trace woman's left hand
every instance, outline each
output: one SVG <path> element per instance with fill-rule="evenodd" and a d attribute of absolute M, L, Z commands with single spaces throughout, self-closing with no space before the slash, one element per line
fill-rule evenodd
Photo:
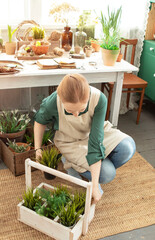
<path fill-rule="evenodd" d="M 92 189 L 92 197 L 93 199 L 92 204 L 95 204 L 101 199 L 102 195 L 100 191 L 98 186 Z"/>

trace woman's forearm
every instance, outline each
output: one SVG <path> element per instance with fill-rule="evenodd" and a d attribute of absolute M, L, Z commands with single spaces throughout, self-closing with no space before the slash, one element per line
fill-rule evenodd
<path fill-rule="evenodd" d="M 94 188 L 98 187 L 100 173 L 101 165 L 101 160 L 91 165 L 90 167 L 92 179 L 93 187 Z"/>
<path fill-rule="evenodd" d="M 42 144 L 43 135 L 46 127 L 46 125 L 38 124 L 40 123 L 36 122 L 34 124 L 34 145 L 35 149 L 37 149 L 41 148 Z"/>

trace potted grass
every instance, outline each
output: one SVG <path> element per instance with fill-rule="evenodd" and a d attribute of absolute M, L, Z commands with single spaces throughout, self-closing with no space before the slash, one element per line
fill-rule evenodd
<path fill-rule="evenodd" d="M 8 34 L 9 42 L 6 42 L 5 45 L 6 54 L 11 55 L 15 54 L 16 46 L 16 42 L 13 42 L 12 39 L 14 33 L 16 32 L 17 28 L 12 31 L 11 28 L 10 24 L 9 26 L 8 24 Z"/>
<path fill-rule="evenodd" d="M 58 165 L 61 160 L 61 155 L 58 149 L 54 146 L 53 147 L 45 149 L 43 149 L 41 158 L 38 159 L 39 163 L 51 168 L 56 169 L 57 169 Z M 48 173 L 44 172 L 44 175 L 46 179 L 51 180 L 49 179 L 53 179 L 56 177 Z"/>
<path fill-rule="evenodd" d="M 17 110 L 14 110 L 10 111 L 2 111 L 2 113 L 0 115 L 0 139 L 5 143 L 7 142 L 7 138 L 11 140 L 12 142 L 15 138 L 16 142 L 22 142 L 24 134 L 28 124 L 30 121 L 29 114 L 22 114 Z"/>
<path fill-rule="evenodd" d="M 116 11 L 111 11 L 111 13 L 108 6 L 108 16 L 104 16 L 101 10 L 101 16 L 99 19 L 101 23 L 103 32 L 103 37 L 101 42 L 100 45 L 102 53 L 103 64 L 107 66 L 113 66 L 115 63 L 119 54 L 120 49 L 119 48 L 120 42 L 121 40 L 119 27 L 122 9 L 121 7 Z"/>

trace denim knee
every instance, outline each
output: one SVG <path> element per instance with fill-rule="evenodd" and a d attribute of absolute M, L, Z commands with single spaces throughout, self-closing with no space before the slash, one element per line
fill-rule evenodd
<path fill-rule="evenodd" d="M 99 179 L 99 183 L 103 184 L 111 182 L 115 177 L 116 175 L 116 170 L 112 162 L 107 158 L 103 160 L 101 166 L 100 176 Z"/>
<path fill-rule="evenodd" d="M 136 150 L 136 146 L 134 141 L 132 137 L 129 136 L 127 137 L 120 142 L 109 156 L 108 156 L 109 158 L 113 163 L 115 167 L 115 168 L 119 168 L 120 167 L 130 160 L 133 156 Z"/>

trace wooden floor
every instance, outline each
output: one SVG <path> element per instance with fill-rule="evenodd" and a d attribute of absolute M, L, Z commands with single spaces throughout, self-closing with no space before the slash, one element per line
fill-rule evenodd
<path fill-rule="evenodd" d="M 154 104 L 147 99 L 145 99 L 144 102 L 143 106 L 143 110 L 141 114 L 139 125 L 136 125 L 136 120 L 137 112 L 133 110 L 126 113 L 127 114 L 121 115 L 119 117 L 119 122 L 118 127 L 119 129 L 133 137 L 136 143 L 137 150 L 151 165 L 155 167 L 155 104 Z M 138 229 L 132 231 L 119 234 L 101 239 L 104 240 L 155 240 L 155 225 L 144 228 Z M 0 169 L 6 168 L 6 167 L 1 161 L 0 164 Z"/>

